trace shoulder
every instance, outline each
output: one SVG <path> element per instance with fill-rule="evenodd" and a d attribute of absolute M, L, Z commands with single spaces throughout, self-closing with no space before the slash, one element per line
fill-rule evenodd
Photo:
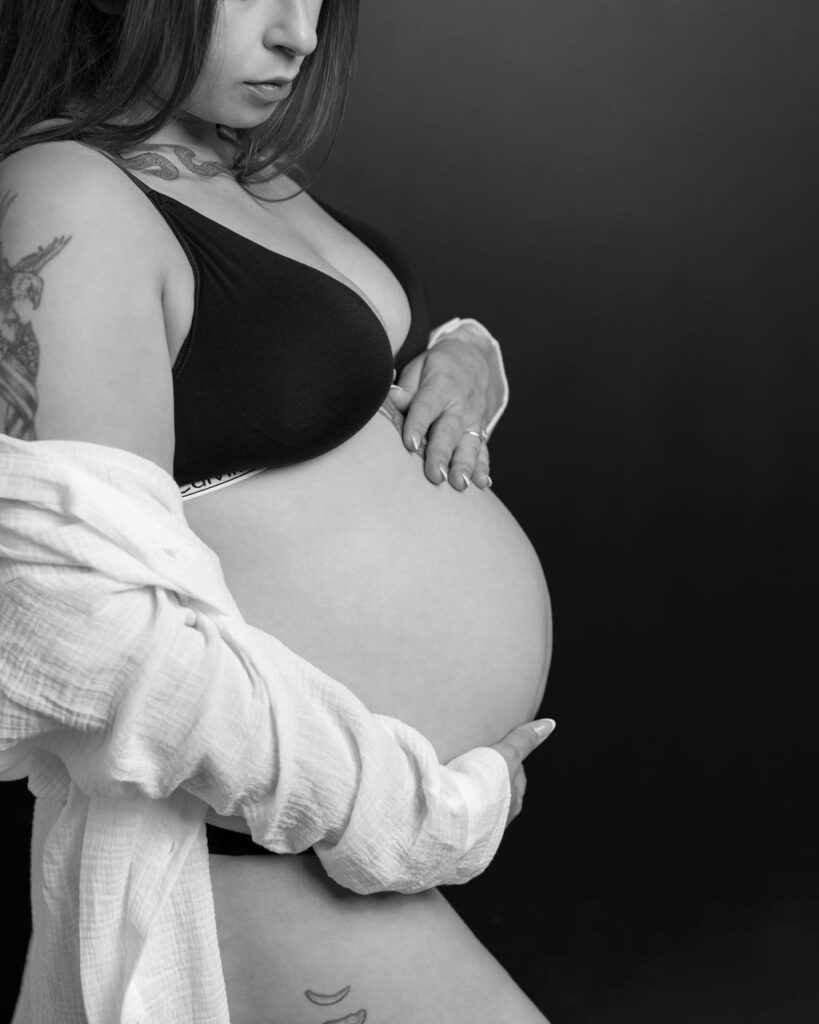
<path fill-rule="evenodd" d="M 109 158 L 94 149 L 71 141 L 35 143 L 0 162 L 0 234 L 4 259 L 12 263 L 56 239 L 64 239 L 70 251 L 48 269 L 52 276 L 70 272 L 82 276 L 87 285 L 114 295 L 123 288 L 162 296 L 167 278 L 167 226 L 147 198 Z"/>
<path fill-rule="evenodd" d="M 68 225 L 82 225 L 86 229 L 106 235 L 118 234 L 126 236 L 145 231 L 152 218 L 145 218 L 151 208 L 144 195 L 112 161 L 101 153 L 73 141 L 34 143 L 0 162 L 0 193 L 14 199 L 18 207 L 24 207 L 27 223 L 58 219 Z"/>
<path fill-rule="evenodd" d="M 0 182 L 21 185 L 31 179 L 32 184 L 49 184 L 55 189 L 54 199 L 57 203 L 64 197 L 76 199 L 96 195 L 104 202 L 108 193 L 118 198 L 133 191 L 133 186 L 111 159 L 90 147 L 73 141 L 35 142 L 0 162 Z"/>
<path fill-rule="evenodd" d="M 30 254 L 66 248 L 66 254 L 48 265 L 49 277 L 64 282 L 64 291 L 69 293 L 73 279 L 83 279 L 85 293 L 116 295 L 124 290 L 161 296 L 166 276 L 162 248 L 152 244 L 153 216 L 165 227 L 146 197 L 110 159 L 90 148 L 69 141 L 35 144 L 0 162 L 0 237 L 3 257 L 10 265 L 33 258 Z"/>
<path fill-rule="evenodd" d="M 153 245 L 145 244 L 145 197 L 111 161 L 87 147 L 68 142 L 34 144 L 0 163 L 0 415 L 8 432 L 23 437 L 78 439 L 124 447 L 168 467 L 172 448 L 172 396 L 163 304 L 164 269 Z"/>

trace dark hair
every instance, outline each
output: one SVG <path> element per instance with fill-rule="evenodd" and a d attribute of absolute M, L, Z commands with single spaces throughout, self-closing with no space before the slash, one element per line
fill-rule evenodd
<path fill-rule="evenodd" d="M 74 139 L 115 154 L 137 146 L 169 120 L 193 88 L 199 76 L 215 22 L 218 0 L 4 0 L 0 4 L 0 159 L 34 142 Z M 359 0 L 324 0 L 318 26 L 318 46 L 304 61 L 293 92 L 262 125 L 247 129 L 220 128 L 220 133 L 236 145 L 232 172 L 240 184 L 264 181 L 295 170 L 306 153 L 320 138 L 332 145 L 344 109 L 352 75 Z M 116 123 L 122 114 L 149 97 L 157 113 L 138 124 Z M 176 68 L 175 77 L 165 97 L 157 97 L 150 87 L 160 72 Z"/>

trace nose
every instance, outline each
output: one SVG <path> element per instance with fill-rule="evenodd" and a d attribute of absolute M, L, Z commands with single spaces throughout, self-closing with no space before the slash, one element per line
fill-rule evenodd
<path fill-rule="evenodd" d="M 267 49 L 283 51 L 289 56 L 304 58 L 314 51 L 317 45 L 316 20 L 312 11 L 316 6 L 315 0 L 278 0 L 273 6 L 273 12 L 264 35 L 264 44 Z"/>

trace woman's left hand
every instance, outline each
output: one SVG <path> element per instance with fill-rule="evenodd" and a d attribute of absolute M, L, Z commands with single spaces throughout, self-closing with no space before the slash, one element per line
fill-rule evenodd
<path fill-rule="evenodd" d="M 405 367 L 389 394 L 405 418 L 402 433 L 404 444 L 411 451 L 416 451 L 423 438 L 428 437 L 423 470 L 430 481 L 437 484 L 447 481 L 456 490 L 464 492 L 472 482 L 480 488 L 491 486 L 488 446 L 481 438 L 487 419 L 487 391 L 490 374 L 489 364 L 480 347 L 458 336 L 469 328 L 459 328 L 449 333 L 433 347 L 413 358 Z"/>

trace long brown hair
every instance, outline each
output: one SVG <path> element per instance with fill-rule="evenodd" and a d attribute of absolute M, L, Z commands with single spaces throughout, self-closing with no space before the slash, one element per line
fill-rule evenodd
<path fill-rule="evenodd" d="M 172 118 L 198 79 L 213 31 L 219 0 L 36 0 L 2 0 L 0 7 L 0 159 L 33 142 L 75 139 L 115 154 L 138 146 Z M 350 86 L 360 0 L 324 0 L 318 26 L 318 48 L 303 61 L 296 88 L 264 123 L 251 129 L 221 129 L 221 133 L 236 145 L 232 172 L 240 184 L 264 181 L 295 170 L 308 150 L 321 138 L 330 147 L 337 131 Z M 122 124 L 122 115 L 149 97 L 157 112 L 137 124 Z M 178 69 L 166 96 L 160 98 L 150 89 L 158 74 L 168 68 Z"/>

